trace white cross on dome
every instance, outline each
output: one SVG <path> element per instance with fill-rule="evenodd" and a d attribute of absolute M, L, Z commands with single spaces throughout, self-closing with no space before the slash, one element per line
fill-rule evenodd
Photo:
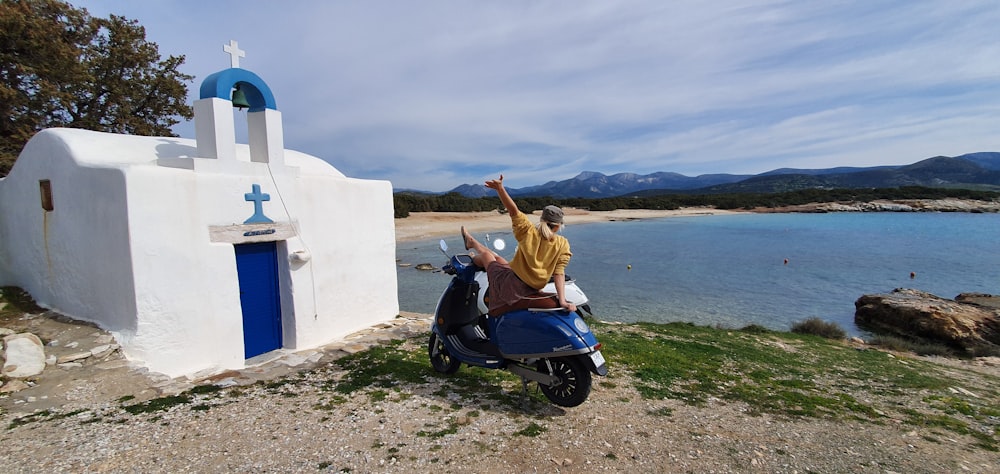
<path fill-rule="evenodd" d="M 239 58 L 247 56 L 246 55 L 245 51 L 238 49 L 238 42 L 232 39 L 229 44 L 224 46 L 224 51 L 231 55 L 231 68 L 239 68 Z"/>

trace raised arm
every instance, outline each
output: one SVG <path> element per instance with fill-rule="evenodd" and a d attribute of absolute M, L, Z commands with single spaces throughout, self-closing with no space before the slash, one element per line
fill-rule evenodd
<path fill-rule="evenodd" d="M 503 176 L 502 173 L 498 179 L 486 181 L 485 186 L 495 190 L 502 203 L 507 210 L 510 217 L 514 217 L 520 212 L 516 204 L 506 191 L 503 185 Z"/>

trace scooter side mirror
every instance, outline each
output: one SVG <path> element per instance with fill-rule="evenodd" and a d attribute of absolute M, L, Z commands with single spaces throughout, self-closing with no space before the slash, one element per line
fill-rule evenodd
<path fill-rule="evenodd" d="M 506 245 L 505 241 L 502 239 L 498 238 L 493 240 L 492 244 L 495 249 L 499 251 L 503 251 L 505 249 Z"/>
<path fill-rule="evenodd" d="M 444 256 L 448 256 L 447 252 L 448 248 L 448 246 L 444 239 L 439 240 L 439 247 L 441 251 L 446 255 Z"/>

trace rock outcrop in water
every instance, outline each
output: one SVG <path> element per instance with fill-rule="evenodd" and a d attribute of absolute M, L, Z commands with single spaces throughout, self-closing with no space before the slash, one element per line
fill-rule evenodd
<path fill-rule="evenodd" d="M 817 206 L 817 210 L 824 210 L 828 212 L 959 212 L 982 213 L 993 213 L 1000 212 L 1000 202 L 992 201 L 982 201 L 952 198 L 944 199 L 924 199 L 881 201 L 854 203 L 825 203 Z"/>
<path fill-rule="evenodd" d="M 911 339 L 941 342 L 963 350 L 976 352 L 987 347 L 1000 351 L 1000 296 L 972 293 L 964 293 L 952 300 L 918 290 L 901 288 L 886 294 L 864 295 L 856 301 L 855 321 L 858 326 L 880 334 L 889 334 Z"/>

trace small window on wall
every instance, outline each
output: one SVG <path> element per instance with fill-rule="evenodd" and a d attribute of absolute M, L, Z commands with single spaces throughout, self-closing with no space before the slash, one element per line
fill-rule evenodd
<path fill-rule="evenodd" d="M 40 180 L 39 182 L 41 199 L 41 204 L 42 208 L 46 211 L 51 211 L 54 209 L 51 189 L 51 185 L 50 180 Z"/>

